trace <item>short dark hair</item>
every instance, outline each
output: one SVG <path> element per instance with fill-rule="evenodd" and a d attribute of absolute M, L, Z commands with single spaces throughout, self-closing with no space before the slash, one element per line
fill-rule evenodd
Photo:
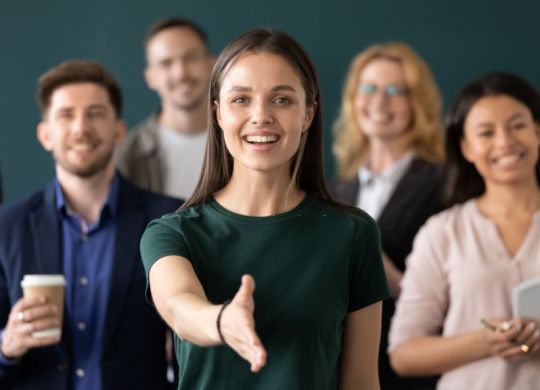
<path fill-rule="evenodd" d="M 241 35 L 229 43 L 223 50 L 217 60 L 211 76 L 208 100 L 209 113 L 208 124 L 209 132 L 202 172 L 197 186 L 192 196 L 184 203 L 183 208 L 203 203 L 217 191 L 223 188 L 229 181 L 232 175 L 233 159 L 226 146 L 223 134 L 219 126 L 213 102 L 219 102 L 219 94 L 224 77 L 241 55 L 245 53 L 269 53 L 277 55 L 287 60 L 297 73 L 303 85 L 306 95 L 306 104 L 315 106 L 314 118 L 308 131 L 304 132 L 300 145 L 291 165 L 291 183 L 305 191 L 317 193 L 323 198 L 331 200 L 324 181 L 324 170 L 322 152 L 322 119 L 321 115 L 322 107 L 318 75 L 314 64 L 306 52 L 293 38 L 282 32 L 260 28 L 256 28 Z"/>
<path fill-rule="evenodd" d="M 38 80 L 38 84 L 36 98 L 42 118 L 46 115 L 51 103 L 51 97 L 55 90 L 60 87 L 68 84 L 83 83 L 87 82 L 97 84 L 106 89 L 117 117 L 121 117 L 122 113 L 122 94 L 119 86 L 111 74 L 100 64 L 94 61 L 76 60 L 63 62 L 59 65 L 52 68 L 42 75 Z"/>
<path fill-rule="evenodd" d="M 467 84 L 456 97 L 450 107 L 446 120 L 446 140 L 445 144 L 447 160 L 445 167 L 445 201 L 448 206 L 464 202 L 472 198 L 480 196 L 485 190 L 485 183 L 473 164 L 467 161 L 461 152 L 461 142 L 464 136 L 464 123 L 470 111 L 476 102 L 482 98 L 488 96 L 506 95 L 515 99 L 527 107 L 536 123 L 540 125 L 540 95 L 525 79 L 513 74 L 502 72 L 494 72 L 483 76 Z M 540 159 L 537 163 L 537 179 L 540 183 Z"/>
<path fill-rule="evenodd" d="M 145 35 L 143 43 L 145 50 L 149 42 L 152 38 L 160 32 L 168 29 L 175 28 L 189 28 L 198 35 L 206 47 L 208 46 L 208 39 L 206 34 L 202 28 L 193 22 L 187 19 L 173 17 L 159 20 L 152 25 L 148 30 Z"/>

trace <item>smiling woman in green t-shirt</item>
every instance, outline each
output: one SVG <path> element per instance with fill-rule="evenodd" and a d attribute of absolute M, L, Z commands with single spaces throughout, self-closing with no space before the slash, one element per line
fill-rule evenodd
<path fill-rule="evenodd" d="M 323 179 L 321 113 L 318 79 L 313 64 L 302 48 L 291 37 L 279 32 L 256 29 L 239 36 L 222 51 L 213 70 L 210 87 L 211 119 L 209 125 L 209 139 L 201 178 L 193 195 L 179 211 L 152 222 L 143 236 L 141 249 L 153 300 L 159 312 L 175 332 L 176 350 L 180 364 L 179 389 L 378 389 L 377 357 L 380 334 L 381 300 L 389 296 L 381 261 L 378 231 L 372 219 L 362 211 L 337 204 L 328 195 Z"/>

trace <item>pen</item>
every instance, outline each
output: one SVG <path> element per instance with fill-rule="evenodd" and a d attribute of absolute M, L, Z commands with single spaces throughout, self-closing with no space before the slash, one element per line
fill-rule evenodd
<path fill-rule="evenodd" d="M 505 330 L 509 330 L 508 329 L 504 329 L 509 325 L 503 327 L 499 327 L 487 320 L 481 317 L 480 321 L 484 327 L 496 333 L 500 333 Z M 521 344 L 518 342 L 513 341 L 514 344 L 520 347 L 521 351 L 525 353 L 529 352 L 530 348 L 529 346 L 525 344 Z"/>

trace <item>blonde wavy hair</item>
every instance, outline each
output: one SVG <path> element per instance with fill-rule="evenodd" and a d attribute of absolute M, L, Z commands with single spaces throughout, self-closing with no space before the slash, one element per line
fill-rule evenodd
<path fill-rule="evenodd" d="M 337 172 L 340 179 L 350 179 L 356 174 L 360 166 L 365 160 L 369 152 L 369 140 L 360 129 L 356 119 L 354 103 L 360 75 L 369 62 L 375 59 L 383 58 L 398 61 L 403 67 L 408 96 L 412 111 L 412 119 L 410 127 L 406 133 L 407 140 L 411 148 L 417 155 L 430 161 L 437 162 L 443 160 L 444 152 L 442 137 L 443 129 L 441 116 L 442 104 L 441 95 L 428 66 L 418 54 L 405 43 L 397 42 L 390 42 L 370 46 L 355 57 L 351 64 L 345 81 L 340 112 L 333 126 L 333 131 L 335 139 L 333 150 L 337 165 Z"/>

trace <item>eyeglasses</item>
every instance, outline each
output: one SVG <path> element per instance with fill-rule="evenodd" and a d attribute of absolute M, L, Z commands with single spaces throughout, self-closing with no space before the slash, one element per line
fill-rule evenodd
<path fill-rule="evenodd" d="M 407 88 L 391 84 L 383 88 L 382 89 L 384 96 L 388 97 L 405 96 L 407 93 Z M 381 88 L 373 84 L 367 83 L 361 83 L 358 89 L 358 92 L 365 96 L 371 96 L 375 94 Z"/>

